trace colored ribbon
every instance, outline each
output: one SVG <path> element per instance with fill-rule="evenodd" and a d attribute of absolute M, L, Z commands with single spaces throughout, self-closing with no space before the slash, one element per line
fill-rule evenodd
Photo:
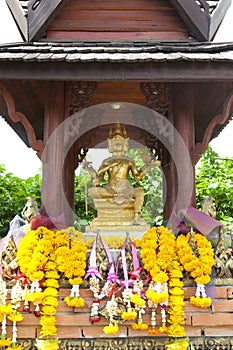
<path fill-rule="evenodd" d="M 96 250 L 97 240 L 99 237 L 98 232 L 94 241 L 90 256 L 90 265 L 88 270 L 84 278 L 86 279 L 90 276 L 94 276 L 94 275 L 102 279 L 102 277 L 99 272 L 98 268 L 96 264 Z"/>

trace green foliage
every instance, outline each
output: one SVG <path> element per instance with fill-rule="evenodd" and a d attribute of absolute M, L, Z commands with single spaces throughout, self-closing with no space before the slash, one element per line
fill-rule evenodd
<path fill-rule="evenodd" d="M 6 235 L 9 229 L 10 222 L 16 214 L 20 215 L 22 210 L 26 203 L 28 196 L 34 196 L 37 200 L 38 206 L 40 205 L 40 201 L 41 189 L 40 191 L 41 184 L 40 177 L 38 174 L 25 180 L 17 177 L 10 173 L 6 172 L 6 169 L 4 165 L 0 164 L 0 201 L 1 205 L 0 210 L 0 236 L 2 237 Z"/>
<path fill-rule="evenodd" d="M 145 195 L 143 208 L 142 209 L 142 217 L 151 225 L 158 225 L 162 223 L 163 217 L 163 211 L 162 188 L 162 174 L 160 168 L 156 167 L 151 168 L 139 183 L 136 183 L 133 178 L 129 179 L 134 187 L 142 187 L 144 190 L 144 195 Z M 135 161 L 137 168 L 140 169 L 144 164 L 142 158 L 142 151 L 139 149 L 130 149 L 127 154 L 131 158 Z"/>
<path fill-rule="evenodd" d="M 209 146 L 207 150 L 203 155 L 201 159 L 200 166 L 197 170 L 196 181 L 196 192 L 197 208 L 201 209 L 202 203 L 205 196 L 213 197 L 215 199 L 216 207 L 216 219 L 222 222 L 227 226 L 233 225 L 233 158 L 227 159 L 221 159 L 219 155 Z"/>

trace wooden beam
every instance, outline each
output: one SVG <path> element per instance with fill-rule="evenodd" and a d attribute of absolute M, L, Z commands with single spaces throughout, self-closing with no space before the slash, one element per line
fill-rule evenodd
<path fill-rule="evenodd" d="M 211 120 L 206 129 L 203 137 L 202 142 L 197 143 L 192 153 L 192 157 L 193 165 L 197 163 L 201 156 L 206 150 L 213 134 L 214 130 L 217 125 L 222 125 L 226 124 L 228 120 L 229 120 L 232 112 L 233 100 L 233 90 L 232 90 L 227 97 L 225 101 L 223 106 L 222 113 L 221 113 L 217 115 Z"/>
<path fill-rule="evenodd" d="M 96 62 L 92 61 L 87 63 L 79 62 L 70 63 L 64 62 L 21 62 L 23 61 L 8 62 L 4 61 L 0 62 L 0 79 L 26 79 L 44 81 L 52 80 L 56 81 L 60 80 L 85 81 L 126 81 L 150 81 L 154 80 L 159 81 L 182 82 L 212 82 L 210 81 L 222 82 L 227 81 L 232 82 L 233 78 L 232 60 L 215 61 L 211 60 L 205 61 L 201 61 L 175 60 L 168 62 L 165 61 L 161 62 L 108 62 Z"/>
<path fill-rule="evenodd" d="M 191 0 L 169 0 L 177 10 L 182 18 L 191 30 L 196 38 L 201 41 L 209 41 L 209 29 L 210 23 L 209 8 L 207 2 L 204 0 L 200 0 L 203 6 L 201 10 L 200 6 L 195 1 Z"/>

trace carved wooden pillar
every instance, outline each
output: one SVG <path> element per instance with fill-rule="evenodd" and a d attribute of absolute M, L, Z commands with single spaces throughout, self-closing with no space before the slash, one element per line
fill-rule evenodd
<path fill-rule="evenodd" d="M 161 164 L 163 172 L 163 204 L 164 208 L 163 212 L 164 220 L 168 220 L 169 219 L 176 201 L 177 193 L 177 189 L 173 182 L 175 171 L 175 165 L 171 155 L 168 149 L 171 148 L 169 138 L 161 137 L 162 141 L 157 140 L 160 150 L 159 158 L 161 159 Z M 168 85 L 164 83 L 141 83 L 141 89 L 146 99 L 146 106 L 159 113 L 171 123 L 173 124 L 172 115 L 170 112 L 170 89 Z M 162 135 L 166 132 L 166 128 L 169 128 L 164 121 L 162 128 L 164 127 L 164 133 L 162 130 L 158 130 L 158 134 Z M 170 134 L 174 131 L 170 130 Z M 159 128 L 158 124 L 156 128 Z"/>
<path fill-rule="evenodd" d="M 65 102 L 65 84 L 62 82 L 50 82 L 47 86 L 45 106 L 44 125 L 44 140 L 45 148 L 42 157 L 43 166 L 42 177 L 42 205 L 45 213 L 51 217 L 57 218 L 59 216 L 64 213 L 64 204 L 62 178 L 62 170 L 64 163 L 64 136 L 63 129 L 58 127 L 64 122 Z"/>
<path fill-rule="evenodd" d="M 61 82 L 54 82 L 48 84 L 46 95 L 44 131 L 45 149 L 42 159 L 43 163 L 42 194 L 42 201 L 45 212 L 51 217 L 56 218 L 62 214 L 66 225 L 74 225 L 74 175 L 77 164 L 77 151 L 75 148 L 75 143 L 79 136 L 79 129 L 80 123 L 75 120 L 79 118 L 73 115 L 91 104 L 91 99 L 93 95 L 96 84 L 87 82 L 73 82 L 69 83 Z"/>
<path fill-rule="evenodd" d="M 194 96 L 193 85 L 188 83 L 173 84 L 172 95 L 172 110 L 175 128 L 179 135 L 176 135 L 175 149 L 176 165 L 176 169 L 178 173 L 178 177 L 176 176 L 177 199 L 175 208 L 176 212 L 181 209 L 190 206 L 195 206 L 195 168 L 192 162 L 192 155 L 195 145 L 195 136 L 194 113 Z M 181 142 L 179 137 L 181 137 L 183 143 Z"/>
<path fill-rule="evenodd" d="M 92 82 L 70 82 L 66 84 L 66 111 L 65 115 L 67 116 L 67 127 L 65 128 L 66 132 L 65 138 L 69 145 L 65 160 L 63 172 L 63 187 L 66 200 L 67 200 L 69 209 L 66 214 L 67 220 L 67 225 L 73 225 L 74 217 L 74 199 L 75 195 L 74 190 L 74 182 L 75 170 L 78 164 L 78 154 L 80 150 L 76 147 L 77 142 L 79 135 L 79 130 L 80 124 L 74 121 L 79 117 L 70 119 L 68 118 L 75 115 L 74 114 L 90 106 L 93 95 L 96 87 L 96 83 Z"/>

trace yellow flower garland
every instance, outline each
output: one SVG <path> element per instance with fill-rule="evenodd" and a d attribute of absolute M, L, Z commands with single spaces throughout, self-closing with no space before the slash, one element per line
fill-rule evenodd
<path fill-rule="evenodd" d="M 212 250 L 212 246 L 205 236 L 197 233 L 193 233 L 193 242 L 196 248 L 196 255 L 193 251 L 189 244 L 190 240 L 190 233 L 185 236 L 183 235 L 178 236 L 176 242 L 177 249 L 177 253 L 181 263 L 186 271 L 191 275 L 194 279 L 197 284 L 197 288 L 196 295 L 190 298 L 190 302 L 194 305 L 200 307 L 206 307 L 211 305 L 211 299 L 206 296 L 204 285 L 210 282 L 210 278 L 212 267 L 214 264 L 214 254 Z"/>
<path fill-rule="evenodd" d="M 155 283 L 155 290 L 148 289 L 146 293 L 147 298 L 151 300 L 156 306 L 159 302 L 162 305 L 162 315 L 163 323 L 159 330 L 163 331 L 167 331 L 169 336 L 176 337 L 180 337 L 185 334 L 183 325 L 184 323 L 184 313 L 183 309 L 184 303 L 184 297 L 182 291 L 183 284 L 179 279 L 183 277 L 182 268 L 179 263 L 177 258 L 175 237 L 173 232 L 162 226 L 157 228 L 152 226 L 142 238 L 141 249 L 140 253 L 144 267 L 149 273 Z M 168 304 L 168 313 L 170 314 L 169 327 L 166 327 L 165 311 L 163 308 Z M 168 294 L 166 284 L 170 278 L 169 285 L 172 293 Z M 168 251 L 168 246 L 169 248 L 169 254 Z"/>
<path fill-rule="evenodd" d="M 40 321 L 41 329 L 40 338 L 47 337 L 45 338 L 56 336 L 56 313 L 58 304 L 57 297 L 58 296 L 59 280 L 61 274 L 68 278 L 75 291 L 74 295 L 68 297 L 66 301 L 68 305 L 75 304 L 76 307 L 83 307 L 84 301 L 79 295 L 78 285 L 82 283 L 82 278 L 85 273 L 87 248 L 84 244 L 84 240 L 81 233 L 71 228 L 55 232 L 51 231 L 44 227 L 40 227 L 35 230 L 30 231 L 20 242 L 17 254 L 18 262 L 21 270 L 31 282 L 36 283 L 43 280 L 44 291 L 42 292 L 38 289 L 32 293 L 26 293 L 25 299 L 33 302 L 42 304 L 42 315 Z"/>

